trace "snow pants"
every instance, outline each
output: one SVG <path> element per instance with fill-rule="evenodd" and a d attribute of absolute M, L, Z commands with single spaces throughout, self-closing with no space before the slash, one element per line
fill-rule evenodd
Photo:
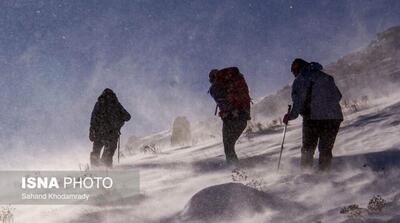
<path fill-rule="evenodd" d="M 91 165 L 92 167 L 96 167 L 101 165 L 105 165 L 107 167 L 112 168 L 113 162 L 113 157 L 116 150 L 117 149 L 118 137 L 114 137 L 109 139 L 103 140 L 95 140 L 93 143 L 93 150 L 90 155 L 90 159 Z M 104 150 L 102 154 L 100 160 L 100 156 L 103 146 Z"/>
<path fill-rule="evenodd" d="M 226 159 L 228 163 L 237 162 L 238 158 L 235 151 L 235 144 L 238 139 L 247 126 L 247 120 L 243 119 L 223 119 L 223 126 L 222 130 L 224 149 L 226 157 Z"/>
<path fill-rule="evenodd" d="M 319 170 L 324 171 L 329 171 L 331 165 L 332 155 L 332 151 L 342 120 L 303 120 L 303 124 L 302 133 L 303 135 L 301 153 L 301 168 L 311 168 L 313 164 L 313 158 L 315 150 L 318 144 L 319 156 Z"/>

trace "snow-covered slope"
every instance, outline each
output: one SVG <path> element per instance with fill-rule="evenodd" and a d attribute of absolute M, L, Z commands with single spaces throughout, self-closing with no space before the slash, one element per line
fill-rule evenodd
<path fill-rule="evenodd" d="M 347 115 L 340 132 L 334 150 L 333 170 L 328 176 L 315 173 L 304 173 L 299 170 L 299 163 L 301 136 L 300 121 L 290 123 L 282 161 L 282 169 L 277 173 L 276 168 L 282 131 L 281 127 L 259 133 L 250 138 L 242 137 L 238 142 L 237 150 L 241 163 L 240 168 L 225 166 L 222 144 L 217 139 L 186 148 L 169 148 L 157 153 L 143 153 L 124 158 L 117 169 L 139 169 L 141 178 L 141 196 L 136 197 L 137 204 L 130 206 L 53 206 L 17 207 L 16 216 L 20 216 L 18 222 L 34 221 L 43 222 L 86 222 L 90 223 L 165 222 L 314 222 L 400 222 L 400 137 L 400 100 L 395 97 L 383 100 L 370 102 L 369 108 Z M 374 205 L 367 209 L 369 201 L 376 195 L 380 195 L 386 202 L 382 210 L 374 212 Z M 227 198 L 221 199 L 221 191 L 226 190 Z M 376 198 L 378 210 L 383 202 Z M 230 183 L 238 183 L 246 186 L 238 187 Z M 344 209 L 343 208 L 353 204 L 359 205 Z M 252 188 L 261 192 L 255 192 Z"/>
<path fill-rule="evenodd" d="M 277 207 L 266 209 L 252 218 L 247 215 L 245 219 L 241 218 L 241 213 L 237 213 L 236 219 L 240 222 L 264 222 L 270 220 L 274 222 L 341 222 L 347 219 L 347 214 L 340 214 L 340 208 L 352 204 L 358 204 L 363 207 L 367 207 L 369 200 L 375 195 L 380 195 L 388 202 L 395 202 L 386 207 L 382 213 L 375 216 L 362 212 L 361 217 L 383 219 L 382 223 L 389 219 L 400 219 L 397 215 L 400 208 L 400 192 L 398 188 L 400 184 L 400 140 L 398 136 L 400 129 L 400 101 L 393 102 L 377 102 L 367 109 L 347 116 L 340 133 L 334 152 L 335 158 L 333 162 L 334 169 L 330 175 L 320 175 L 312 173 L 301 173 L 299 169 L 299 154 L 301 138 L 300 123 L 293 123 L 289 129 L 283 160 L 283 169 L 277 174 L 276 169 L 281 133 L 281 129 L 257 136 L 251 139 L 241 138 L 237 150 L 242 163 L 239 173 L 231 171 L 235 168 L 225 166 L 222 145 L 218 142 L 188 148 L 171 150 L 161 154 L 137 156 L 125 161 L 121 168 L 137 168 L 141 170 L 143 192 L 148 196 L 139 206 L 132 209 L 128 216 L 135 216 L 150 222 L 156 222 L 160 219 L 169 219 L 174 216 L 180 216 L 186 204 L 195 193 L 205 188 L 215 185 L 234 181 L 252 186 L 280 200 L 274 203 Z M 290 209 L 292 203 L 297 203 L 306 211 L 298 212 Z M 296 213 L 295 217 L 290 213 Z"/>

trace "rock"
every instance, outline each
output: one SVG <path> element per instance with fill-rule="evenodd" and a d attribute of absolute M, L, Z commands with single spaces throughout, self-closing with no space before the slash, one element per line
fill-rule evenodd
<path fill-rule="evenodd" d="M 178 116 L 174 121 L 172 129 L 171 142 L 171 146 L 188 146 L 192 144 L 192 140 L 190 123 L 185 116 Z"/>
<path fill-rule="evenodd" d="M 276 205 L 276 201 L 272 197 L 265 193 L 239 183 L 228 183 L 226 184 L 216 185 L 204 189 L 200 191 L 193 196 L 180 214 L 177 222 L 188 222 L 195 221 L 204 222 L 218 222 L 223 220 L 225 221 L 246 213 L 250 214 L 263 212 L 268 207 L 272 207 Z"/>

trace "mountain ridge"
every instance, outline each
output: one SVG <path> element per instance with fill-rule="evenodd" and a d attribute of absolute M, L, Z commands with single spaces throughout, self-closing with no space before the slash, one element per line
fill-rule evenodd
<path fill-rule="evenodd" d="M 333 76 L 339 88 L 343 94 L 343 100 L 355 100 L 365 96 L 370 97 L 379 97 L 390 94 L 392 88 L 398 86 L 400 78 L 400 26 L 394 26 L 378 34 L 376 39 L 370 42 L 368 46 L 352 53 L 347 54 L 340 58 L 335 62 L 329 64 L 324 67 L 323 71 Z M 275 93 L 266 96 L 253 106 L 252 111 L 253 116 L 257 119 L 268 118 L 274 118 L 285 113 L 287 108 L 286 104 L 290 103 L 290 97 L 291 91 L 290 84 L 282 88 Z"/>

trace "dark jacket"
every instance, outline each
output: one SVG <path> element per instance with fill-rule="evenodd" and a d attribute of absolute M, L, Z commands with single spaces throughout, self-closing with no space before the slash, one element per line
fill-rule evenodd
<path fill-rule="evenodd" d="M 98 101 L 96 103 L 92 112 L 90 126 L 90 138 L 93 142 L 96 139 L 107 139 L 114 138 L 119 136 L 121 127 L 124 125 L 124 122 L 129 121 L 131 117 L 130 115 L 119 102 L 118 99 L 113 91 L 109 89 L 107 89 L 98 97 Z"/>
<path fill-rule="evenodd" d="M 324 68 L 318 63 L 313 62 L 309 65 L 302 69 L 300 73 L 295 79 L 292 86 L 292 96 L 293 108 L 289 115 L 289 119 L 292 120 L 297 118 L 299 114 L 303 116 L 303 118 L 313 120 L 343 120 L 343 116 L 340 103 L 342 96 L 334 81 L 333 77 L 321 71 Z"/>
<path fill-rule="evenodd" d="M 212 84 L 209 89 L 209 92 L 210 94 L 214 99 L 219 109 L 221 114 L 227 114 L 234 110 L 234 108 L 229 102 L 227 98 L 228 93 L 227 92 L 224 88 L 222 88 L 215 84 Z"/>

